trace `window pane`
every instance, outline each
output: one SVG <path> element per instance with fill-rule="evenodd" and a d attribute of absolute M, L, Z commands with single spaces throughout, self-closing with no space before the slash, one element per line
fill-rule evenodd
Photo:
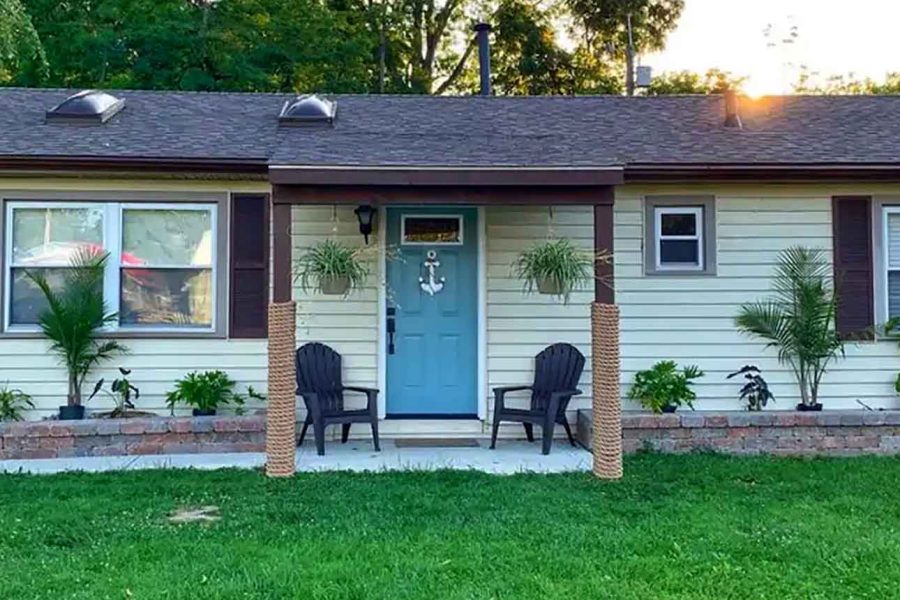
<path fill-rule="evenodd" d="M 213 287 L 211 269 L 129 269 L 122 269 L 120 323 L 124 325 L 155 325 L 199 327 L 210 327 L 212 323 Z"/>
<path fill-rule="evenodd" d="M 47 303 L 42 292 L 26 274 L 26 269 L 13 268 L 11 272 L 10 309 L 10 324 L 16 325 L 33 324 L 38 323 L 38 317 L 47 307 Z M 45 275 L 52 289 L 56 290 L 61 289 L 64 275 L 67 269 L 63 268 L 27 269 L 32 271 L 41 272 Z"/>
<path fill-rule="evenodd" d="M 678 264 L 699 265 L 699 243 L 695 240 L 660 240 L 660 264 L 664 265 L 671 264 Z"/>
<path fill-rule="evenodd" d="M 101 207 L 87 208 L 13 208 L 12 258 L 13 264 L 25 266 L 43 264 L 67 265 L 80 247 L 87 246 L 96 251 L 102 250 L 103 240 L 103 211 Z"/>
<path fill-rule="evenodd" d="M 888 286 L 888 302 L 889 318 L 900 317 L 900 271 L 890 271 L 887 278 Z"/>
<path fill-rule="evenodd" d="M 125 209 L 123 213 L 123 242 L 122 265 L 126 267 L 138 265 L 183 266 L 212 266 L 213 237 L 211 227 L 212 218 L 210 210 Z"/>
<path fill-rule="evenodd" d="M 663 236 L 693 236 L 697 235 L 696 214 L 685 214 L 669 213 L 663 212 L 660 217 L 661 219 L 661 232 Z"/>
<path fill-rule="evenodd" d="M 888 233 L 888 263 L 890 267 L 895 268 L 900 267 L 900 214 L 896 213 L 886 213 Z"/>
<path fill-rule="evenodd" d="M 461 239 L 461 219 L 454 217 L 406 217 L 404 227 L 404 242 L 421 243 L 459 243 Z"/>

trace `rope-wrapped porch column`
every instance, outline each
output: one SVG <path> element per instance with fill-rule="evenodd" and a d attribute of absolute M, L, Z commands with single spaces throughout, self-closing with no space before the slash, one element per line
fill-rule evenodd
<path fill-rule="evenodd" d="M 592 305 L 591 317 L 592 353 L 592 469 L 595 476 L 604 479 L 619 479 L 623 476 L 622 449 L 620 375 L 619 310 L 615 304 L 614 261 L 612 257 L 607 260 L 595 260 L 595 301 Z M 614 186 L 607 186 L 601 189 L 597 203 L 594 207 L 594 249 L 598 256 L 605 254 L 611 257 L 614 250 Z"/>
<path fill-rule="evenodd" d="M 622 457 L 622 441 L 620 384 L 619 327 L 619 310 L 615 304 L 593 303 L 592 308 L 592 434 L 593 472 L 595 476 L 605 479 L 617 479 L 623 476 Z"/>
<path fill-rule="evenodd" d="M 295 375 L 294 360 L 295 338 L 295 303 L 291 301 L 270 304 L 268 311 L 268 406 L 266 428 L 266 474 L 271 477 L 288 477 L 293 475 L 295 471 L 296 448 Z"/>

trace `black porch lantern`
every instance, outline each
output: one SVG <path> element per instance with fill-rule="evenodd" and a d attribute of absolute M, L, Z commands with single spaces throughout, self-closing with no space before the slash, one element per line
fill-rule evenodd
<path fill-rule="evenodd" d="M 354 210 L 359 222 L 359 231 L 364 237 L 365 243 L 368 244 L 369 236 L 372 232 L 376 211 L 371 205 L 360 205 Z"/>

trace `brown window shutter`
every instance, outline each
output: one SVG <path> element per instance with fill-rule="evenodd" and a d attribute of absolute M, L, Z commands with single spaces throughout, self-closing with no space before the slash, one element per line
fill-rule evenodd
<path fill-rule="evenodd" d="M 267 314 L 269 298 L 269 276 L 268 267 L 269 245 L 269 196 L 264 194 L 234 194 L 231 203 L 230 244 L 230 296 L 229 300 L 230 338 L 267 338 Z"/>
<path fill-rule="evenodd" d="M 838 293 L 838 304 L 836 316 L 837 331 L 846 339 L 872 339 L 874 335 L 874 302 L 872 225 L 871 221 L 872 201 L 871 197 L 857 196 L 833 197 L 833 232 L 835 287 Z"/>

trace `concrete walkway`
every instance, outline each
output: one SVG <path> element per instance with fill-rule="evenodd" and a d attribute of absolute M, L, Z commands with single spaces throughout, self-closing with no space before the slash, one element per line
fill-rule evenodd
<path fill-rule="evenodd" d="M 326 456 L 319 457 L 312 446 L 308 444 L 298 450 L 297 470 L 304 472 L 327 471 L 374 471 L 435 470 L 443 469 L 472 470 L 496 474 L 510 474 L 522 472 L 552 473 L 574 471 L 588 471 L 591 467 L 591 454 L 581 448 L 574 448 L 563 441 L 557 441 L 550 455 L 541 456 L 539 443 L 530 444 L 518 441 L 498 441 L 496 450 L 489 450 L 487 441 L 480 441 L 480 447 L 440 448 L 397 448 L 392 440 L 384 440 L 381 453 L 374 451 L 370 442 L 329 443 L 326 447 Z M 213 454 L 152 455 L 19 460 L 0 460 L 0 473 L 18 473 L 50 474 L 71 471 L 96 472 L 148 469 L 183 469 L 188 468 L 208 470 L 226 468 L 250 469 L 264 467 L 265 455 L 261 453 Z"/>

